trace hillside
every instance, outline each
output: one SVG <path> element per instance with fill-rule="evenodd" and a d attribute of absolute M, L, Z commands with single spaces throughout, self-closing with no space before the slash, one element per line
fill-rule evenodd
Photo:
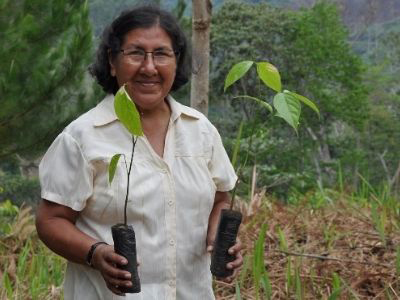
<path fill-rule="evenodd" d="M 353 44 L 356 51 L 361 55 L 365 55 L 369 53 L 371 44 L 381 37 L 390 32 L 400 32 L 400 1 L 396 0 L 332 0 L 338 4 L 344 21 L 349 30 L 350 40 Z M 104 0 L 90 0 L 90 16 L 94 29 L 95 36 L 98 36 L 105 25 L 109 23 L 120 11 L 141 1 L 123 0 L 116 0 L 112 2 Z M 274 6 L 297 10 L 311 6 L 318 0 L 242 0 L 245 2 L 254 3 L 267 2 Z M 172 10 L 176 5 L 178 0 L 161 0 L 152 2 L 159 2 L 165 9 Z M 225 0 L 213 0 L 213 11 L 218 10 Z M 191 13 L 191 0 L 185 0 L 187 5 L 185 13 L 188 17 Z"/>

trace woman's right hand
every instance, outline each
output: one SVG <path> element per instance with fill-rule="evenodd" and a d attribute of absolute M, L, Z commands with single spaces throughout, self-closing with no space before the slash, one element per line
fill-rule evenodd
<path fill-rule="evenodd" d="M 92 259 L 92 266 L 100 272 L 102 276 L 105 281 L 108 288 L 115 294 L 121 296 L 125 295 L 118 288 L 122 286 L 127 287 L 132 287 L 131 278 L 131 274 L 127 271 L 118 268 L 117 265 L 124 265 L 128 263 L 126 259 L 122 256 L 118 255 L 114 250 L 113 246 L 104 244 L 100 244 L 95 250 Z"/>

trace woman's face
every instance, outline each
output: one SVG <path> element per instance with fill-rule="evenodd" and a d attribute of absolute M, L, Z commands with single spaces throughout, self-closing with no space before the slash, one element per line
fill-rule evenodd
<path fill-rule="evenodd" d="M 169 93 L 174 81 L 176 72 L 176 58 L 173 49 L 171 39 L 163 29 L 157 25 L 149 28 L 139 28 L 131 30 L 125 36 L 121 48 L 123 51 L 118 54 L 114 60 L 110 59 L 111 71 L 111 75 L 116 77 L 119 86 L 126 84 L 127 90 L 130 96 L 139 107 L 143 110 L 151 110 L 156 109 L 159 105 L 163 105 L 164 99 Z"/>

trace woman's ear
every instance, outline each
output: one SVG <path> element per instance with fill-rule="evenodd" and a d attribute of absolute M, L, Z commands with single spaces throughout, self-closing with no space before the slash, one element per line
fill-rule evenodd
<path fill-rule="evenodd" d="M 112 57 L 111 51 L 109 48 L 108 53 L 108 59 L 110 67 L 110 74 L 113 78 L 114 77 L 116 76 L 116 72 L 114 64 L 114 59 Z"/>

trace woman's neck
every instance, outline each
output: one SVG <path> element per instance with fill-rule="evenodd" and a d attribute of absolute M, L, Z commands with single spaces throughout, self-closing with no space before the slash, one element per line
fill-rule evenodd
<path fill-rule="evenodd" d="M 159 119 L 164 119 L 167 118 L 168 120 L 171 114 L 171 110 L 168 101 L 164 100 L 161 105 L 158 106 L 152 109 L 143 109 L 139 107 L 138 108 L 139 113 L 142 121 L 152 119 L 150 120 Z"/>

